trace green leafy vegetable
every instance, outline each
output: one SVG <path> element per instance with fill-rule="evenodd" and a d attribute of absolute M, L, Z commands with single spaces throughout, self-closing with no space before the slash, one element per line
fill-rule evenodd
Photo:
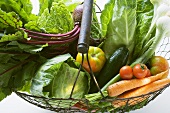
<path fill-rule="evenodd" d="M 80 71 L 80 73 L 76 83 L 71 97 L 71 92 L 78 73 L 78 70 L 79 64 L 75 63 L 69 54 L 63 54 L 65 55 L 60 55 L 49 60 L 44 64 L 41 67 L 38 71 L 36 75 L 33 79 L 31 85 L 31 94 L 33 95 L 47 97 L 53 98 L 51 97 L 59 98 L 63 98 L 67 99 L 71 98 L 80 99 L 84 97 L 84 95 L 88 93 L 89 89 L 89 75 L 86 73 L 82 71 Z M 61 102 L 61 101 L 56 100 L 55 102 L 53 101 L 49 101 L 50 104 L 58 105 L 62 107 L 62 108 L 66 108 L 72 106 L 76 103 L 76 101 L 66 100 Z"/>
<path fill-rule="evenodd" d="M 26 23 L 25 27 L 30 30 L 35 30 L 40 32 L 41 31 L 48 33 L 65 33 L 73 29 L 73 22 L 71 14 L 67 8 L 64 3 L 58 2 L 53 2 L 51 7 L 50 10 L 47 8 L 43 11 L 43 13 L 39 16 L 37 20 L 31 21 L 27 24 Z"/>
<path fill-rule="evenodd" d="M 137 1 L 137 7 L 135 17 L 137 22 L 135 30 L 134 37 L 136 38 L 134 43 L 136 45 L 133 53 L 131 54 L 135 55 L 135 57 L 132 61 L 132 63 L 129 63 L 131 67 L 138 63 L 146 63 L 149 59 L 154 53 L 160 42 L 164 37 L 170 37 L 170 18 L 169 14 L 170 10 L 169 11 L 170 6 L 168 5 L 170 2 L 165 0 L 159 1 L 159 4 L 155 4 L 153 7 L 149 0 L 148 2 L 147 0 L 145 1 Z M 102 111 L 103 106 L 100 105 L 99 100 L 103 99 L 102 95 L 98 92 L 98 93 L 91 94 L 87 94 L 85 97 L 89 100 L 92 106 L 93 106 L 97 105 Z M 107 100 L 107 93 L 105 96 L 105 92 L 108 86 L 120 80 L 120 75 L 118 74 L 108 82 L 101 90 L 104 94 L 104 95 Z M 109 102 L 106 102 L 104 109 L 105 108 L 106 110 L 109 106 L 110 108 Z M 118 32 L 117 27 L 113 26 L 109 26 L 110 28 L 113 27 L 113 29 Z M 115 4 L 116 9 L 119 5 L 120 4 Z M 116 10 L 117 12 L 122 8 L 118 8 L 118 10 Z M 117 24 L 117 26 L 121 25 L 123 24 Z M 127 18 L 131 18 L 131 15 L 130 17 L 128 16 Z M 116 110 L 112 107 L 112 110 Z M 107 40 L 105 43 L 108 44 Z M 111 45 L 107 47 L 110 48 Z M 153 9 L 157 9 L 158 10 L 153 10 Z M 120 42 L 117 39 L 118 43 Z M 127 11 L 130 9 L 126 9 Z M 108 31 L 110 31 L 111 32 L 109 28 Z M 130 30 L 132 29 L 128 29 L 128 31 Z M 115 46 L 114 44 L 111 46 Z M 125 3 L 127 2 L 122 2 Z M 152 8 L 155 7 L 157 8 Z M 122 10 L 124 9 L 123 7 Z M 138 56 L 137 54 L 138 52 Z M 158 1 L 157 2 L 155 1 L 157 3 Z"/>
<path fill-rule="evenodd" d="M 113 11 L 113 15 L 112 15 L 110 20 L 109 21 L 107 29 L 106 38 L 105 42 L 103 46 L 103 49 L 105 53 L 107 58 L 115 51 L 118 47 L 125 46 L 129 49 L 130 53 L 132 53 L 134 46 L 134 35 L 136 28 L 136 8 L 137 8 L 136 4 L 136 0 L 127 1 L 125 0 L 115 0 L 115 7 L 111 9 Z M 109 7 L 108 5 L 107 7 Z M 104 19 L 104 16 L 103 17 Z"/>
<path fill-rule="evenodd" d="M 111 20 L 113 13 L 113 9 L 115 1 L 116 0 L 109 0 L 108 3 L 106 3 L 104 8 L 102 12 L 100 17 L 102 30 L 102 37 L 105 37 L 106 35 L 108 25 Z"/>
<path fill-rule="evenodd" d="M 146 12 L 139 14 L 142 15 L 140 19 L 140 22 L 139 21 L 137 32 L 138 33 L 140 33 L 136 35 L 140 37 L 137 37 L 136 40 L 136 44 L 133 56 L 133 59 L 135 59 L 143 55 L 146 51 L 147 50 L 149 49 L 151 45 L 155 40 L 154 38 L 153 40 L 154 34 L 155 36 L 156 27 L 156 23 L 159 18 L 167 14 L 168 11 L 170 11 L 170 7 L 166 4 L 164 4 L 164 2 L 160 0 L 159 2 L 159 6 L 155 2 L 155 5 L 153 6 L 152 4 L 152 8 L 153 7 L 151 11 Z M 139 30 L 141 33 L 138 32 Z M 148 5 L 150 5 L 149 2 Z M 143 23 L 140 23 L 141 21 Z M 156 48 L 156 47 L 157 46 L 153 47 Z M 154 8 L 154 13 L 153 11 Z M 144 18 L 145 16 L 145 20 Z"/>
<path fill-rule="evenodd" d="M 14 12 L 11 12 L 7 13 L 0 9 L 0 18 L 1 28 L 4 29 L 2 28 L 12 27 L 17 29 L 18 28 L 22 27 L 22 23 L 19 19 L 18 15 Z"/>
<path fill-rule="evenodd" d="M 6 96 L 10 95 L 13 91 L 21 89 L 25 86 L 27 82 L 31 80 L 31 79 L 35 74 L 35 73 L 40 66 L 46 59 L 42 58 L 38 56 L 33 56 L 29 54 L 17 53 L 9 53 L 1 52 L 0 50 L 0 59 L 4 59 L 3 60 L 0 64 L 1 67 L 0 72 L 0 100 L 4 99 Z M 28 88 L 24 91 L 29 91 L 30 89 L 30 87 L 26 87 Z M 36 58 L 39 58 L 38 62 L 37 60 L 36 62 Z M 32 68 L 33 67 L 35 68 Z M 33 69 L 30 69 L 31 68 Z"/>
<path fill-rule="evenodd" d="M 137 24 L 135 36 L 135 45 L 132 57 L 131 62 L 135 60 L 133 59 L 135 59 L 142 55 L 143 53 L 141 49 L 143 48 L 143 39 L 146 35 L 148 32 L 149 27 L 150 29 L 150 24 L 152 20 L 153 16 L 153 6 L 150 2 L 150 0 L 142 1 L 139 0 L 137 3 L 138 7 L 137 8 Z M 154 35 L 154 31 L 152 34 Z"/>
<path fill-rule="evenodd" d="M 23 23 L 27 23 L 28 22 L 31 15 L 32 8 L 32 4 L 30 0 L 23 0 L 25 1 L 21 0 L 1 0 L 0 3 L 1 9 L 6 12 L 11 12 L 13 11 L 18 14 L 21 19 Z"/>
<path fill-rule="evenodd" d="M 66 55 L 60 55 L 49 60 L 39 69 L 36 75 L 33 79 L 31 89 L 31 93 L 34 95 L 51 97 L 62 98 L 69 98 L 70 96 L 73 85 L 76 79 L 76 77 L 78 73 L 78 69 L 74 68 L 78 65 L 76 64 L 74 64 L 73 60 L 69 59 L 72 57 L 68 54 L 64 54 Z M 83 97 L 84 95 L 88 93 L 89 87 L 89 75 L 86 75 L 87 73 L 81 71 L 78 79 L 75 86 L 72 97 L 75 98 L 79 99 Z"/>
<path fill-rule="evenodd" d="M 15 34 L 7 34 L 9 35 L 4 34 L 2 37 L 1 39 L 0 37 L 0 42 L 12 41 L 23 40 L 25 38 L 27 38 L 27 34 L 23 31 L 22 30 L 15 32 Z"/>

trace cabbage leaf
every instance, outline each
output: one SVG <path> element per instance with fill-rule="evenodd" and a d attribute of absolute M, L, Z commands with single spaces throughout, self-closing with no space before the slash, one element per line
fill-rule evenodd
<path fill-rule="evenodd" d="M 54 2 L 53 1 L 52 6 L 49 10 L 49 8 L 44 9 L 44 10 L 41 15 L 38 16 L 38 18 L 32 21 L 30 21 L 26 24 L 25 25 L 26 29 L 38 31 L 38 32 L 53 33 L 57 34 L 58 33 L 65 33 L 73 29 L 73 24 L 74 26 L 72 16 L 71 14 L 64 3 L 58 2 Z"/>
<path fill-rule="evenodd" d="M 53 97 L 60 98 L 69 98 L 71 93 L 72 88 L 75 80 L 78 73 L 78 70 L 79 64 L 75 63 L 70 54 L 63 54 L 65 55 L 60 55 L 48 60 L 45 64 L 44 63 L 38 71 L 35 77 L 33 78 L 31 86 L 31 94 L 39 96 Z M 72 97 L 75 98 L 79 99 L 83 97 L 84 95 L 88 93 L 89 89 L 89 75 L 85 72 L 81 71 L 75 86 Z"/>

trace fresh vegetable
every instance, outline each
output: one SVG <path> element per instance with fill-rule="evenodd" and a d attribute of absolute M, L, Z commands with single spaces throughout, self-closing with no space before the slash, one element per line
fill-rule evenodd
<path fill-rule="evenodd" d="M 131 54 L 133 50 L 135 43 L 134 44 L 135 38 L 134 36 L 137 23 L 136 18 L 136 5 L 137 1 L 136 0 L 128 1 L 128 2 L 125 0 L 108 0 L 110 1 L 106 4 L 104 9 L 101 15 L 102 28 L 102 32 L 105 38 L 105 41 L 103 47 L 102 47 L 106 55 L 106 58 L 109 58 L 115 50 L 117 50 L 119 47 L 124 46 L 129 49 L 129 53 Z"/>
<path fill-rule="evenodd" d="M 44 9 L 43 13 L 39 16 L 37 20 L 29 21 L 26 25 L 25 23 L 25 27 L 26 29 L 40 32 L 51 33 L 56 34 L 61 33 L 65 33 L 72 30 L 73 28 L 73 20 L 71 14 L 68 10 L 65 4 L 61 2 L 53 2 L 51 7 L 50 9 L 48 8 Z"/>
<path fill-rule="evenodd" d="M 0 101 L 7 97 L 9 95 L 15 90 L 19 91 L 18 90 L 30 93 L 30 81 L 35 74 L 38 69 L 46 60 L 47 59 L 43 57 L 38 55 L 31 55 L 22 51 L 18 48 L 13 48 L 10 47 L 11 50 L 16 50 L 18 49 L 18 51 L 9 52 L 4 49 L 5 48 L 1 48 L 0 53 L 0 59 L 2 59 L 0 65 L 1 66 L 0 73 Z M 5 51 L 2 51 L 3 50 Z"/>
<path fill-rule="evenodd" d="M 103 49 L 97 48 L 99 47 L 90 46 L 88 52 L 88 54 L 83 54 L 84 55 L 83 66 L 89 73 L 90 71 L 90 70 L 87 59 L 87 55 L 88 55 L 89 62 L 93 72 L 100 72 L 100 71 L 103 67 L 106 61 L 105 53 L 101 50 Z M 82 55 L 81 53 L 78 53 L 76 57 L 76 61 L 80 63 L 82 62 Z"/>
<path fill-rule="evenodd" d="M 24 24 L 26 23 L 35 17 L 35 15 L 31 14 L 31 12 L 33 8 L 32 4 L 30 0 L 22 1 L 24 0 L 1 0 L 0 2 L 0 6 L 1 10 L 5 11 L 6 12 L 14 12 L 19 16 L 21 20 Z"/>
<path fill-rule="evenodd" d="M 145 77 L 149 77 L 152 76 L 151 71 L 148 69 L 147 68 L 147 73 Z"/>
<path fill-rule="evenodd" d="M 96 78 L 98 83 L 100 87 L 102 87 L 112 78 L 118 73 L 119 73 L 120 68 L 126 64 L 127 62 L 128 57 L 129 53 L 128 49 L 125 47 L 121 47 L 119 48 L 114 52 L 113 53 L 109 59 L 108 58 L 104 66 L 98 75 L 96 75 Z M 92 83 L 90 90 L 90 92 L 96 92 L 98 91 L 97 87 L 93 84 Z"/>
<path fill-rule="evenodd" d="M 83 10 L 83 4 L 81 4 L 77 6 L 76 7 L 74 10 L 72 16 L 73 14 L 73 18 L 74 22 L 81 22 Z"/>
<path fill-rule="evenodd" d="M 139 26 L 140 27 L 136 30 L 139 30 L 140 33 L 139 38 L 135 38 L 138 40 L 136 40 L 136 44 L 134 52 L 133 59 L 135 59 L 143 55 L 153 43 L 155 40 L 156 42 L 155 38 L 153 38 L 155 35 L 156 23 L 159 18 L 167 14 L 168 11 L 170 10 L 168 5 L 164 3 L 164 0 L 159 0 L 161 1 L 155 1 L 160 3 L 153 4 L 154 8 L 152 9 L 154 9 L 153 14 L 151 10 L 151 13 L 149 12 L 142 14 L 141 13 L 142 17 Z M 145 17 L 147 16 L 148 18 Z M 150 23 L 149 25 L 147 24 Z M 151 4 L 150 6 L 152 6 Z M 151 22 L 148 22 L 149 21 Z"/>
<path fill-rule="evenodd" d="M 154 6 L 154 11 L 156 16 L 156 11 L 158 7 L 162 4 L 165 4 L 170 5 L 170 2 L 167 0 L 150 0 L 150 1 Z"/>
<path fill-rule="evenodd" d="M 139 78 L 143 78 L 147 75 L 148 71 L 147 69 L 148 69 L 146 65 L 144 64 L 136 64 L 133 68 L 133 74 L 135 77 L 141 79 Z"/>
<path fill-rule="evenodd" d="M 154 55 L 155 51 L 158 46 L 159 42 L 165 37 L 169 37 L 170 35 L 170 31 L 168 27 L 169 27 L 170 21 L 169 14 L 168 4 L 165 4 L 164 0 L 160 0 L 161 4 L 156 5 L 151 3 L 149 0 L 141 1 L 139 1 L 135 0 L 130 2 L 125 0 L 120 1 L 114 0 L 109 0 L 105 5 L 104 9 L 101 15 L 102 35 L 106 37 L 106 41 L 103 43 L 105 43 L 103 47 L 105 54 L 106 52 L 106 57 L 110 56 L 110 55 L 112 48 L 117 48 L 117 44 L 113 44 L 118 42 L 118 44 L 122 42 L 121 38 L 127 39 L 131 39 L 130 37 L 128 38 L 124 38 L 129 34 L 123 35 L 123 33 L 128 33 L 124 31 L 128 31 L 134 36 L 130 35 L 132 37 L 134 38 L 131 43 L 131 40 L 130 43 L 134 44 L 134 47 L 130 53 L 129 61 L 128 64 L 133 68 L 136 64 L 141 63 L 146 64 L 150 58 Z M 120 74 L 118 74 L 103 86 L 102 91 L 105 92 L 109 85 L 113 84 L 121 79 Z M 95 94 L 91 94 L 88 99 L 88 95 L 86 96 L 88 100 L 94 101 L 102 98 L 103 97 L 99 94 L 101 93 L 93 93 Z M 131 22 L 137 24 L 129 24 L 132 25 L 130 29 L 127 29 L 130 27 L 125 27 L 121 29 L 118 29 L 124 26 L 128 25 L 128 24 L 129 23 L 121 25 L 123 19 L 128 20 L 130 20 L 125 22 Z M 162 3 L 168 7 L 160 8 L 159 9 L 160 12 L 164 12 L 159 14 L 157 9 Z M 128 13 L 129 10 L 134 10 L 133 9 L 137 11 L 135 11 L 130 14 L 129 15 Z M 128 9 L 126 9 L 125 5 L 131 4 L 129 3 L 133 3 L 128 7 Z M 134 17 L 136 22 L 138 23 L 135 23 L 132 15 L 134 14 L 135 13 Z M 133 25 L 134 25 L 135 29 L 134 35 L 133 32 Z M 121 24 L 120 22 L 114 20 L 118 19 L 117 20 L 121 19 Z M 170 3 L 170 1 L 168 0 L 166 2 Z M 124 15 L 124 17 L 123 14 L 127 14 L 129 16 Z M 164 10 L 164 8 L 168 9 L 168 10 Z M 157 10 L 152 10 L 155 8 Z M 114 22 L 116 23 L 112 24 L 110 24 Z M 123 12 L 127 12 L 127 13 L 123 13 Z M 107 35 L 107 33 L 109 34 L 111 35 Z M 116 38 L 120 36 L 118 39 Z M 133 7 L 137 6 L 136 8 Z M 121 30 L 123 30 L 123 31 L 122 33 Z"/>
<path fill-rule="evenodd" d="M 127 66 L 124 66 L 121 68 L 119 73 L 121 78 L 124 79 L 132 79 L 133 75 L 133 71 L 132 67 L 125 65 Z"/>
<path fill-rule="evenodd" d="M 137 88 L 138 87 L 140 87 L 150 83 L 159 79 L 161 79 L 161 78 L 163 75 L 164 74 L 168 72 L 166 71 L 164 72 L 163 72 L 154 76 L 142 78 L 143 79 L 136 79 L 126 80 L 122 80 L 111 85 L 107 88 L 108 95 L 111 97 L 114 97 L 119 95 L 126 91 Z"/>
<path fill-rule="evenodd" d="M 170 24 L 170 17 L 168 16 L 164 16 L 160 17 L 157 21 L 156 33 L 154 38 L 152 39 L 155 39 L 151 41 L 153 41 L 151 46 L 149 46 L 149 47 L 145 52 L 144 54 L 143 54 L 132 63 L 131 66 L 133 66 L 138 63 L 145 63 L 151 58 L 154 53 L 156 49 L 156 48 L 161 40 L 162 38 L 170 36 L 170 32 L 168 27 Z"/>
<path fill-rule="evenodd" d="M 133 97 L 149 93 L 150 92 L 156 91 L 157 90 L 161 88 L 169 83 L 170 83 L 170 79 L 169 78 L 165 78 L 165 79 L 158 80 L 144 86 L 137 88 L 133 90 L 131 90 L 117 97 L 120 98 L 126 98 Z"/>
<path fill-rule="evenodd" d="M 80 99 L 84 97 L 84 95 L 88 93 L 89 87 L 89 83 L 90 79 L 88 73 L 81 71 L 80 70 L 79 76 L 77 80 L 77 82 L 76 79 L 78 73 L 78 69 L 80 65 L 80 64 L 75 62 L 69 54 L 63 54 L 65 55 L 60 55 L 49 60 L 44 64 L 42 65 L 33 79 L 31 85 L 31 93 L 32 95 L 48 97 L 63 98 L 71 98 Z M 72 97 L 70 97 L 75 80 L 76 82 L 72 95 Z M 69 104 L 62 107 L 69 107 L 71 103 Z M 73 102 L 72 104 L 74 105 L 75 103 Z M 68 104 L 70 102 L 69 100 Z M 60 102 L 61 104 L 63 103 L 61 102 Z"/>
<path fill-rule="evenodd" d="M 0 22 L 1 27 L 0 28 L 2 29 L 10 27 L 17 29 L 21 27 L 22 27 L 23 23 L 22 22 L 19 18 L 17 14 L 15 12 L 11 12 L 7 13 L 1 9 L 0 10 L 0 19 L 1 17 Z"/>
<path fill-rule="evenodd" d="M 122 98 L 120 99 L 134 97 L 146 94 L 152 92 L 153 92 L 162 88 L 166 85 L 170 83 L 170 79 L 169 78 L 165 78 L 165 79 L 158 80 L 144 86 L 131 90 L 122 94 L 123 95 L 118 96 L 118 98 Z M 137 98 L 135 100 L 135 98 L 128 101 L 129 104 L 130 102 L 130 105 L 134 105 L 145 100 L 148 96 L 148 95 L 143 96 L 145 97 Z M 118 107 L 125 106 L 126 104 L 126 102 L 125 101 L 121 101 L 117 100 L 119 101 L 113 101 L 112 104 L 114 107 Z"/>
<path fill-rule="evenodd" d="M 125 82 L 124 79 L 118 88 L 110 88 L 114 84 L 123 78 L 119 73 L 120 68 L 126 64 L 135 69 L 134 66 L 139 63 L 146 64 L 151 57 L 154 56 L 157 46 L 162 38 L 170 36 L 170 19 L 169 15 L 170 9 L 170 0 L 162 0 L 158 1 L 154 0 L 134 0 L 130 1 L 126 0 L 108 0 L 104 8 L 101 12 L 100 25 L 96 19 L 95 10 L 93 12 L 93 20 L 91 28 L 91 38 L 96 38 L 100 37 L 104 39 L 100 47 L 102 48 L 107 59 L 101 70 L 96 72 L 95 73 L 98 82 L 102 84 L 101 89 L 103 96 L 97 91 L 99 90 L 94 91 L 93 87 L 98 88 L 91 81 L 89 74 L 85 69 L 79 70 L 78 69 L 81 65 L 73 59 L 71 55 L 67 54 L 57 56 L 55 55 L 58 51 L 58 47 L 65 50 L 65 46 L 69 45 L 62 43 L 67 42 L 69 43 L 78 38 L 78 34 L 80 30 L 80 25 L 76 24 L 74 26 L 72 18 L 70 18 L 72 10 L 67 9 L 70 4 L 64 4 L 70 0 L 39 0 L 40 9 L 37 15 L 31 14 L 32 9 L 32 5 L 29 0 L 25 2 L 21 0 L 0 0 L 0 58 L 0 67 L 1 65 L 0 74 L 0 100 L 4 99 L 7 95 L 11 95 L 12 91 L 22 91 L 30 93 L 30 88 L 32 95 L 40 96 L 50 98 L 66 98 L 66 101 L 62 101 L 49 102 L 52 104 L 57 104 L 59 108 L 67 108 L 71 105 L 75 105 L 78 101 L 67 100 L 70 98 L 80 99 L 85 97 L 88 101 L 89 106 L 90 105 L 98 106 L 96 108 L 103 112 L 115 109 L 112 105 L 114 103 L 106 102 L 102 103 L 101 99 L 109 98 L 113 98 L 126 91 L 132 91 L 131 89 L 145 85 L 145 84 L 150 85 L 152 81 L 160 79 L 164 76 L 168 76 L 168 70 L 157 75 L 151 76 L 148 68 L 146 78 L 130 80 L 132 82 Z M 112 54 L 122 46 L 126 48 L 124 51 L 116 53 L 112 60 Z M 72 90 L 74 82 L 79 72 L 80 72 L 74 91 Z M 111 97 L 108 96 L 109 87 L 111 94 L 115 91 L 116 96 L 111 95 Z M 155 87 L 148 87 L 148 91 L 148 92 Z M 141 92 L 141 94 L 147 91 L 147 89 Z M 47 34 L 49 33 L 60 33 L 58 34 Z M 52 59 L 51 54 L 56 57 Z M 72 52 L 73 47 L 69 46 Z M 61 14 L 63 17 L 57 17 Z M 94 94 L 87 94 L 92 92 Z M 108 79 L 106 82 L 103 80 Z M 97 66 L 101 66 L 99 63 Z M 91 84 L 91 90 L 89 90 Z"/>
<path fill-rule="evenodd" d="M 155 75 L 169 69 L 169 65 L 168 60 L 161 56 L 155 56 L 151 57 L 151 58 L 149 62 L 151 68 L 150 69 L 152 75 Z"/>
<path fill-rule="evenodd" d="M 40 38 L 44 41 L 41 41 L 42 45 L 37 41 L 39 43 L 35 44 L 30 43 L 28 44 L 24 43 L 24 41 L 33 40 L 31 39 L 35 40 L 31 36 L 24 31 L 24 26 L 31 21 L 33 22 L 32 26 L 30 27 L 35 27 L 34 25 L 42 13 L 43 13 L 44 9 L 51 8 L 53 0 L 39 0 L 40 10 L 40 12 L 36 15 L 31 13 L 33 8 L 32 4 L 29 0 L 25 1 L 21 0 L 1 0 L 0 3 L 0 61 L 1 59 L 0 66 L 1 66 L 0 73 L 0 101 L 2 100 L 9 95 L 14 91 L 21 91 L 30 93 L 31 83 L 32 78 L 34 77 L 38 70 L 41 66 L 43 64 L 49 59 L 56 55 L 56 52 L 58 55 L 59 50 L 57 49 L 61 48 L 63 54 L 63 49 L 65 49 L 65 45 L 64 47 L 58 44 L 56 46 L 56 41 L 55 41 L 53 42 L 53 37 L 51 34 L 46 34 L 45 38 L 41 37 Z M 62 35 L 63 37 L 72 35 L 75 37 L 77 37 L 80 29 L 78 26 L 75 26 L 75 29 L 67 34 L 60 34 L 56 35 L 60 37 Z M 68 10 L 64 10 L 64 14 L 69 13 L 72 11 Z M 74 72 L 76 71 L 77 73 L 77 67 L 72 67 Z M 36 39 L 39 38 L 40 35 L 36 36 L 38 35 L 33 34 Z M 46 40 L 48 36 L 52 37 L 48 38 L 50 41 Z M 70 25 L 73 21 L 68 21 Z M 63 18 L 64 17 L 58 21 L 62 22 Z M 55 45 L 51 46 L 52 41 Z M 73 40 L 67 39 L 71 42 L 73 41 Z M 46 21 L 42 21 L 41 25 L 42 24 Z M 57 18 L 50 18 L 55 20 Z M 67 7 L 69 7 L 69 4 L 67 4 Z M 57 41 L 61 43 L 63 41 Z M 58 39 L 56 40 L 60 40 L 62 39 Z M 68 29 L 71 29 L 71 25 L 70 28 Z M 29 33 L 31 32 L 30 30 Z"/>

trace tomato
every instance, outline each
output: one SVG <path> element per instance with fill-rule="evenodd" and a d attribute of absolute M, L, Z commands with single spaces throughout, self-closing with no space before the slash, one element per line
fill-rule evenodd
<path fill-rule="evenodd" d="M 163 58 L 165 57 L 159 56 L 154 56 L 150 59 L 150 63 L 149 61 L 150 65 L 151 68 L 150 69 L 152 75 L 156 75 L 156 74 L 160 73 L 169 69 L 169 65 L 167 59 Z"/>
<path fill-rule="evenodd" d="M 89 62 L 93 72 L 99 72 L 103 67 L 106 61 L 106 57 L 104 51 L 103 53 L 102 49 L 98 48 L 99 47 L 90 46 L 88 52 L 88 56 Z M 87 54 L 84 54 L 83 68 L 84 67 L 89 73 L 90 71 L 90 70 L 87 60 Z M 76 57 L 76 61 L 80 63 L 82 62 L 82 53 L 78 53 Z"/>
<path fill-rule="evenodd" d="M 129 66 L 124 66 L 121 68 L 119 74 L 120 72 L 120 76 L 122 79 L 129 80 L 127 79 L 132 79 L 133 75 L 133 71 L 131 67 Z"/>
<path fill-rule="evenodd" d="M 147 71 L 146 77 L 150 77 L 152 75 L 150 70 L 148 68 Z"/>
<path fill-rule="evenodd" d="M 136 64 L 133 68 L 133 74 L 135 77 L 141 79 L 139 78 L 144 78 L 147 74 L 148 71 L 146 70 L 148 69 L 146 65 L 144 64 Z"/>

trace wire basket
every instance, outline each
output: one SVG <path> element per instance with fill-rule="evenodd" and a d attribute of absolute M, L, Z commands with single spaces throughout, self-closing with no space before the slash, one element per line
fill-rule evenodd
<path fill-rule="evenodd" d="M 49 98 L 38 96 L 32 95 L 27 93 L 16 91 L 15 93 L 20 97 L 26 101 L 41 108 L 57 112 L 97 112 L 98 110 L 101 112 L 111 111 L 112 112 L 118 112 L 122 113 L 127 112 L 134 110 L 139 109 L 147 105 L 148 104 L 164 91 L 170 84 L 169 84 L 156 91 L 146 94 L 134 97 L 128 98 L 122 98 L 124 99 L 116 98 L 108 99 L 106 98 L 95 101 L 99 104 L 103 105 L 104 106 L 99 106 L 95 104 L 91 103 L 86 99 L 85 98 L 81 99 L 76 99 L 69 97 L 71 98 Z M 57 49 L 58 53 L 49 52 L 48 54 L 56 55 L 61 54 L 68 52 L 69 44 L 70 43 L 77 40 L 79 35 L 80 29 L 80 24 L 75 24 L 75 26 L 73 30 L 67 33 L 56 35 L 58 34 L 53 34 L 52 33 L 50 37 L 48 37 L 43 33 L 39 33 L 31 31 L 24 29 L 23 30 L 28 33 L 28 36 L 32 37 L 32 40 L 26 41 L 23 43 L 32 44 L 39 44 L 41 45 L 46 44 L 47 40 L 48 41 L 50 46 L 62 44 L 61 45 L 63 46 L 59 47 L 57 46 L 57 48 L 52 48 L 52 51 Z M 168 37 L 165 37 L 161 42 L 159 46 L 156 51 L 156 55 L 159 55 L 165 57 L 170 63 L 170 52 L 168 48 L 170 47 L 170 41 Z M 90 40 L 95 44 L 100 44 L 101 40 Z M 114 103 L 114 106 L 105 107 L 106 103 L 107 105 L 109 103 Z M 124 103 L 124 106 L 119 106 L 120 103 Z M 63 105 L 68 107 L 62 107 L 64 106 Z"/>
<path fill-rule="evenodd" d="M 120 104 L 118 103 L 125 103 L 125 106 L 120 107 L 116 108 L 115 108 L 112 106 L 110 106 L 109 110 L 107 107 L 107 109 L 104 107 L 100 108 L 96 105 L 89 104 L 89 101 L 85 99 L 74 99 L 52 98 L 48 98 L 35 96 L 31 95 L 21 92 L 16 92 L 17 95 L 25 100 L 30 103 L 44 109 L 53 111 L 58 112 L 85 112 L 83 113 L 90 112 L 95 112 L 99 110 L 105 112 L 107 111 L 116 112 L 122 113 L 127 112 L 134 110 L 139 109 L 145 106 L 151 101 L 153 100 L 165 90 L 170 84 L 169 84 L 159 90 L 152 92 L 151 92 L 147 94 L 135 97 L 121 99 L 117 98 L 113 99 L 106 99 L 98 101 L 101 104 L 105 104 L 103 103 L 111 102 L 109 103 L 115 102 L 115 106 L 118 105 Z M 65 108 L 64 108 L 60 105 L 62 105 L 63 102 L 66 106 L 67 105 L 71 107 Z M 70 104 L 75 103 L 77 103 L 73 105 L 75 106 L 70 106 L 72 105 Z"/>
<path fill-rule="evenodd" d="M 48 98 L 36 96 L 21 92 L 16 92 L 17 95 L 30 103 L 42 108 L 53 111 L 58 112 L 95 112 L 99 110 L 104 112 L 105 111 L 122 112 L 127 112 L 133 110 L 139 109 L 145 106 L 151 101 L 153 100 L 165 90 L 170 84 L 169 84 L 164 87 L 156 91 L 143 95 L 129 98 L 125 98 L 121 99 L 120 98 L 108 99 L 103 99 L 96 101 L 100 104 L 103 104 L 103 107 L 90 103 L 89 102 L 87 99 L 80 99 L 66 98 L 68 99 L 60 98 Z M 161 42 L 159 47 L 157 48 L 156 55 L 160 55 L 164 57 L 170 62 L 170 52 L 168 49 L 170 46 L 170 42 L 169 38 L 165 37 Z M 104 107 L 106 103 L 109 103 L 107 102 L 112 103 L 114 102 L 114 107 L 112 106 L 106 108 Z M 120 103 L 124 103 L 124 106 L 119 106 Z M 64 105 L 63 104 L 69 107 L 66 108 L 61 106 Z"/>

